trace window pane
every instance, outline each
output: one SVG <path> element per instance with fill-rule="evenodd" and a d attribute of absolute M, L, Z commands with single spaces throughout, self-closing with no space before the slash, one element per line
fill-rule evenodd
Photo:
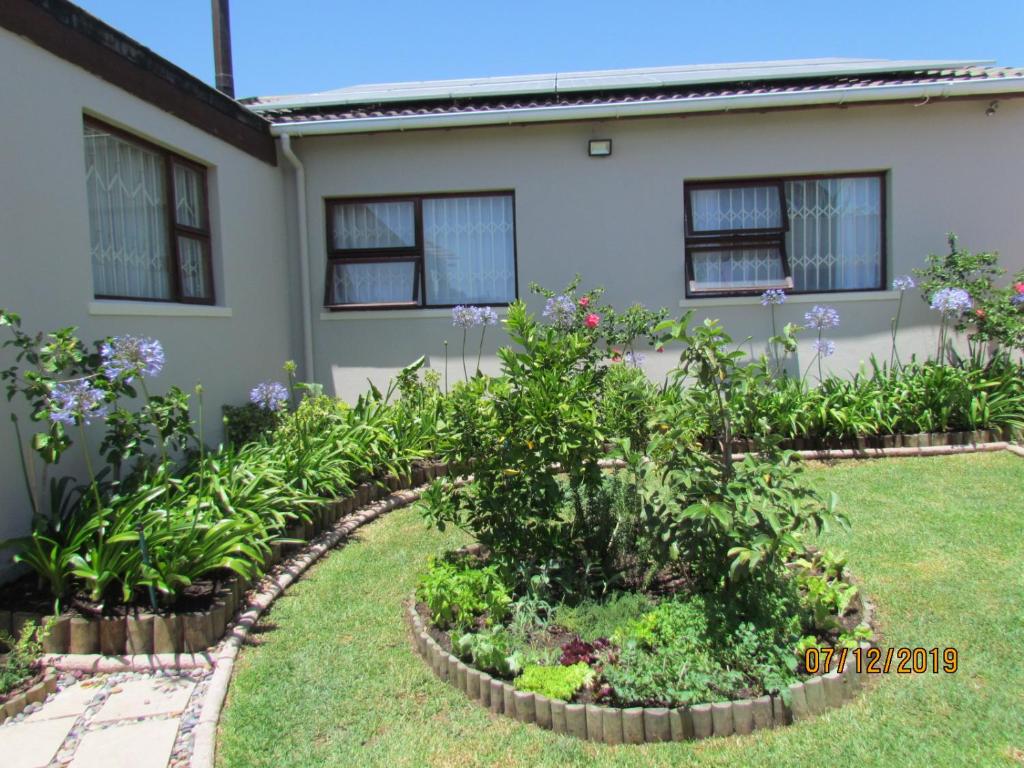
<path fill-rule="evenodd" d="M 761 289 L 772 287 L 785 287 L 786 283 L 780 249 L 776 246 L 755 246 L 751 247 L 690 251 L 694 280 L 691 290 L 702 291 Z"/>
<path fill-rule="evenodd" d="M 95 294 L 122 297 L 164 299 L 172 298 L 169 264 L 169 234 L 167 230 L 166 189 L 164 162 L 161 155 L 90 125 L 84 127 L 85 158 L 90 230 L 90 246 Z"/>
<path fill-rule="evenodd" d="M 415 262 L 408 261 L 378 263 L 356 263 L 334 264 L 332 274 L 332 304 L 407 303 L 414 300 L 415 282 Z"/>
<path fill-rule="evenodd" d="M 205 241 L 180 235 L 177 239 L 180 264 L 180 277 L 182 297 L 194 299 L 207 299 L 211 298 L 207 266 L 209 257 L 208 246 Z"/>
<path fill-rule="evenodd" d="M 369 250 L 387 248 L 415 247 L 416 243 L 415 232 L 415 207 L 411 201 L 339 204 L 332 206 L 334 250 Z"/>
<path fill-rule="evenodd" d="M 504 303 L 515 299 L 515 253 L 513 204 L 512 197 L 508 195 L 427 199 L 422 202 L 427 304 Z"/>
<path fill-rule="evenodd" d="M 199 229 L 206 229 L 205 214 L 206 205 L 205 196 L 204 175 L 196 169 L 183 165 L 175 163 L 174 167 L 175 214 L 177 223 Z"/>
<path fill-rule="evenodd" d="M 778 187 L 773 185 L 760 186 L 743 186 L 703 189 L 693 189 L 689 190 L 692 216 L 692 229 L 694 233 L 758 229 L 782 229 L 783 223 Z"/>
<path fill-rule="evenodd" d="M 803 291 L 873 289 L 881 287 L 882 232 L 881 227 L 881 179 L 877 177 L 848 177 L 785 182 L 791 230 L 787 233 L 787 250 L 795 289 Z"/>

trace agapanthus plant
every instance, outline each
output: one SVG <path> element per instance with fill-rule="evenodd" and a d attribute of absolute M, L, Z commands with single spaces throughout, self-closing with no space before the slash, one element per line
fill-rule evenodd
<path fill-rule="evenodd" d="M 836 351 L 834 342 L 823 339 L 823 330 L 837 328 L 840 320 L 838 311 L 833 307 L 821 305 L 815 305 L 803 316 L 808 327 L 817 330 L 817 338 L 813 345 L 815 355 L 804 375 L 805 379 L 812 365 L 817 362 L 819 378 L 819 382 L 823 381 L 822 361 L 824 357 L 831 356 Z"/>
<path fill-rule="evenodd" d="M 468 305 L 458 305 L 452 309 L 452 323 L 454 327 L 462 328 L 463 332 L 462 347 L 462 360 L 465 378 L 468 382 L 468 372 L 466 366 L 465 352 L 468 330 L 480 326 L 481 331 L 476 368 L 476 373 L 480 373 L 480 366 L 485 335 L 487 326 L 496 325 L 499 317 L 493 308 Z"/>
<path fill-rule="evenodd" d="M 965 289 L 954 287 L 947 287 L 937 290 L 931 297 L 930 308 L 941 313 L 941 320 L 938 350 L 938 359 L 940 363 L 944 360 L 947 347 L 948 331 L 949 323 L 958 321 L 963 314 L 973 307 L 973 301 L 969 293 Z"/>
<path fill-rule="evenodd" d="M 102 371 L 107 380 L 131 383 L 137 376 L 146 377 L 153 377 L 159 374 L 165 365 L 165 357 L 162 345 L 157 339 L 127 335 L 113 338 L 102 344 L 100 351 L 102 362 Z"/>
<path fill-rule="evenodd" d="M 79 424 L 90 424 L 93 419 L 103 418 L 108 412 L 107 393 L 91 384 L 88 379 L 57 383 L 51 390 L 49 420 L 71 426 Z"/>
<path fill-rule="evenodd" d="M 574 324 L 577 306 L 568 295 L 561 294 L 547 298 L 542 316 L 560 328 L 567 329 Z M 589 304 L 589 299 L 587 304 L 580 304 L 580 308 L 586 308 Z"/>
<path fill-rule="evenodd" d="M 768 307 L 770 312 L 772 334 L 769 340 L 769 348 L 777 375 L 781 369 L 782 357 L 779 353 L 778 346 L 781 340 L 777 332 L 775 313 L 775 307 L 785 304 L 786 299 L 786 295 L 784 291 L 780 289 L 769 289 L 762 293 L 760 300 L 762 305 Z"/>
<path fill-rule="evenodd" d="M 266 411 L 276 412 L 282 410 L 286 405 L 289 399 L 289 393 L 287 388 L 283 383 L 276 381 L 265 381 L 258 384 L 250 390 L 250 401 Z"/>
<path fill-rule="evenodd" d="M 896 340 L 904 296 L 907 291 L 916 287 L 915 280 L 909 275 L 903 275 L 895 278 L 892 282 L 892 289 L 898 292 L 898 298 L 897 311 L 891 322 L 891 343 L 890 366 L 901 365 L 898 355 L 896 344 Z"/>

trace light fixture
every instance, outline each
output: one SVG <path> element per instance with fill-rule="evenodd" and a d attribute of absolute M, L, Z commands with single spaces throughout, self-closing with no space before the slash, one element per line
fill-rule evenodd
<path fill-rule="evenodd" d="M 592 157 L 609 157 L 612 153 L 612 139 L 590 139 L 588 147 L 588 154 Z"/>

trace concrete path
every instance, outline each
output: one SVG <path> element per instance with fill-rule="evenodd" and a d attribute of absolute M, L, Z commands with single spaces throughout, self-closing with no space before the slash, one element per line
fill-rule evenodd
<path fill-rule="evenodd" d="M 178 768 L 188 765 L 192 745 L 192 731 L 198 719 L 198 711 L 210 674 L 207 669 L 188 673 L 160 674 L 122 673 L 80 679 L 66 674 L 59 682 L 58 691 L 41 704 L 30 705 L 23 713 L 0 725 L 0 764 L 5 768 L 40 768 L 57 766 L 75 768 Z"/>

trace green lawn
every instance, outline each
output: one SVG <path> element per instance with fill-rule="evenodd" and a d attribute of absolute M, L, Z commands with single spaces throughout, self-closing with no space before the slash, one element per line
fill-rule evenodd
<path fill-rule="evenodd" d="M 457 535 L 428 531 L 414 510 L 399 510 L 360 531 L 356 539 L 326 559 L 276 603 L 256 641 L 241 653 L 220 728 L 218 763 L 222 768 L 306 766 L 733 766 L 959 766 L 1024 765 L 1024 468 L 1022 459 L 1005 453 L 936 458 L 852 462 L 810 470 L 815 483 L 838 492 L 854 528 L 849 534 L 832 534 L 827 543 L 849 553 L 851 566 L 877 604 L 886 645 L 957 647 L 961 666 L 956 675 L 887 676 L 853 704 L 804 724 L 754 735 L 690 743 L 613 747 L 582 742 L 491 715 L 433 676 L 411 649 L 400 602 L 410 593 L 427 556 L 458 541 Z"/>

